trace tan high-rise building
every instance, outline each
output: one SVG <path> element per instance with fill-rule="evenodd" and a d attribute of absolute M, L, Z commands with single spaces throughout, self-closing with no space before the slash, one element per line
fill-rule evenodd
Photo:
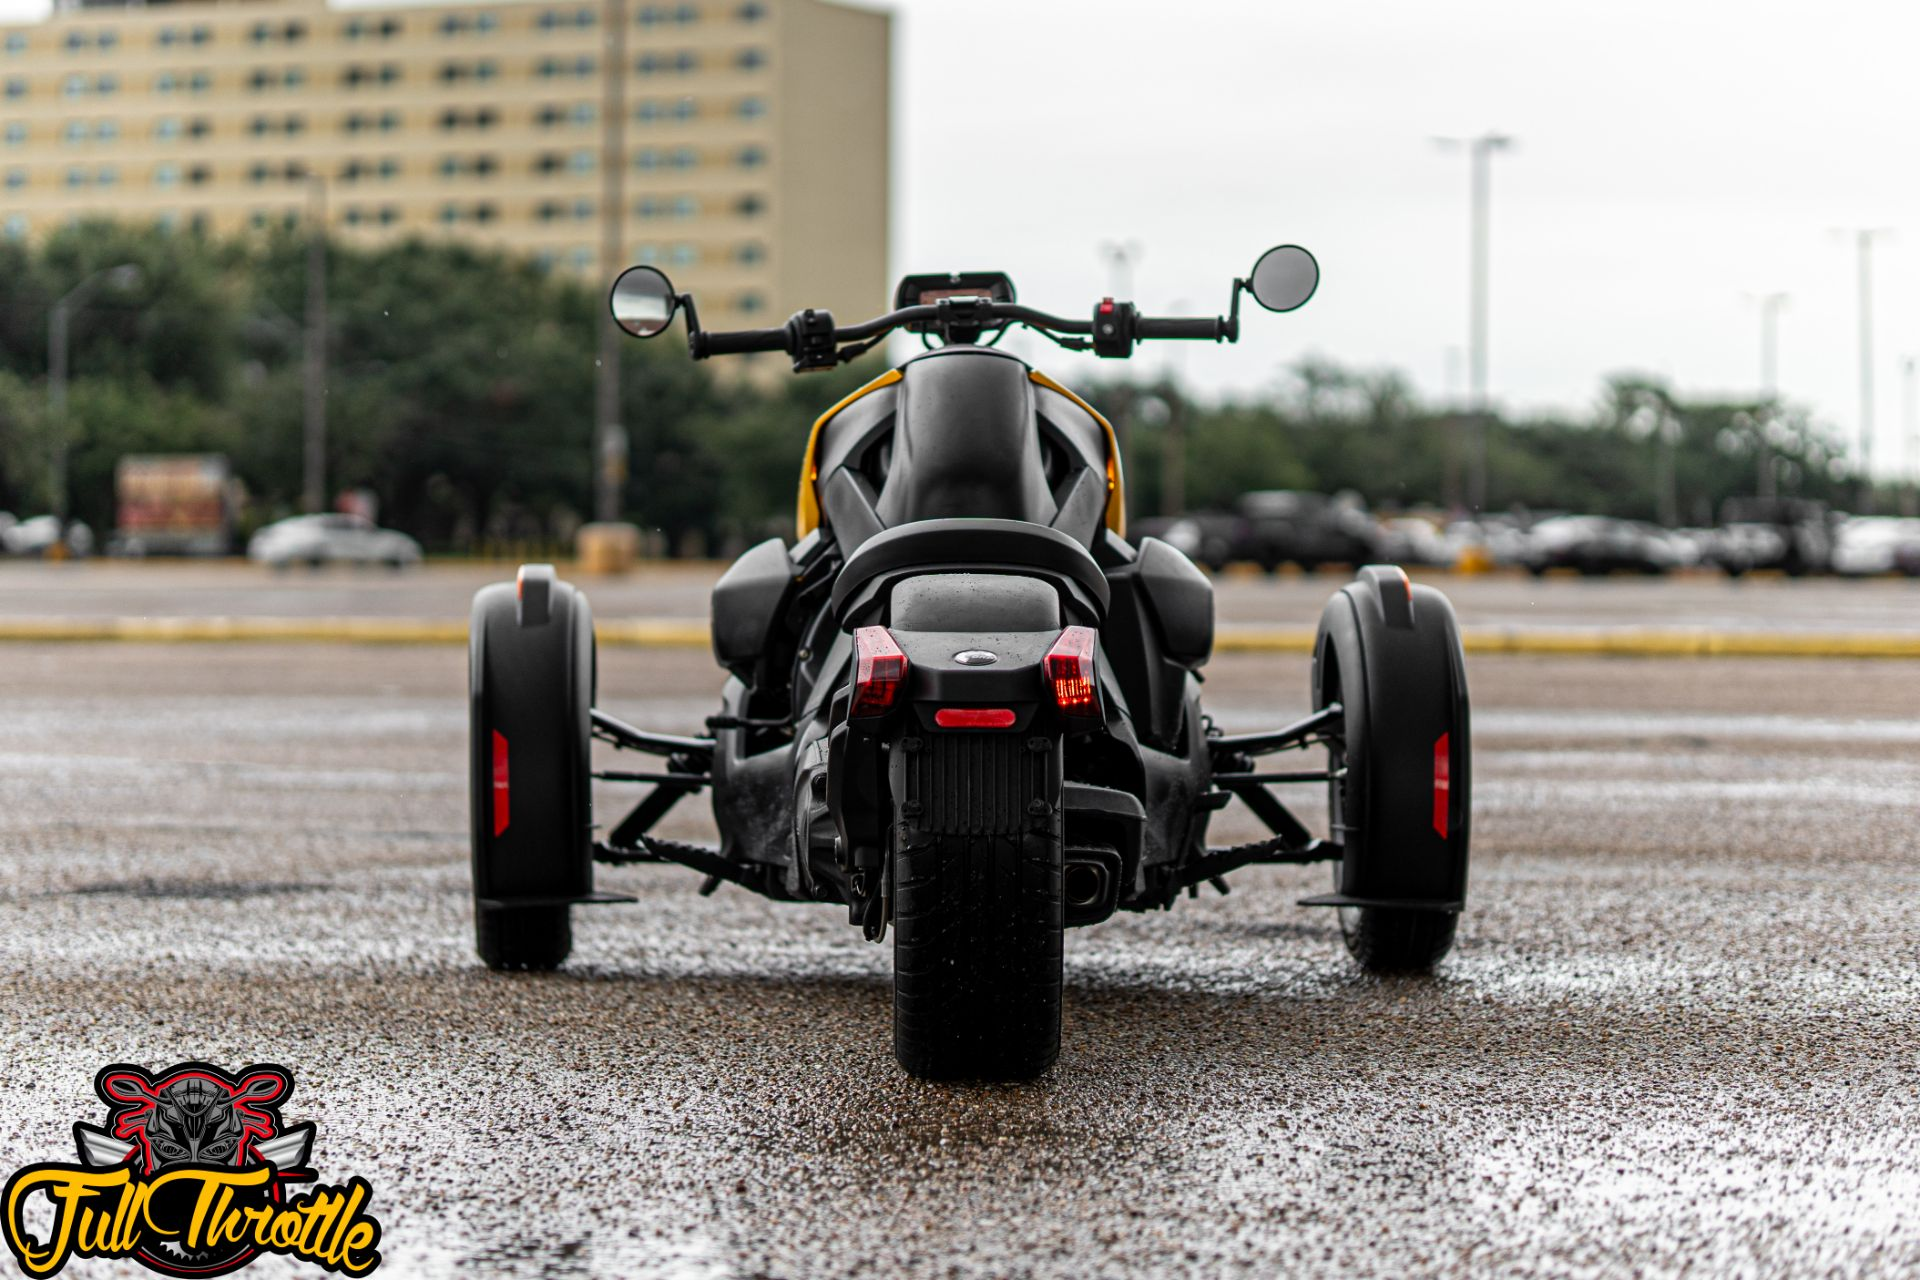
<path fill-rule="evenodd" d="M 226 233 L 301 219 L 320 207 L 335 234 L 351 239 L 449 235 L 525 253 L 558 270 L 594 275 L 601 269 L 602 213 L 617 186 L 623 259 L 656 264 L 697 295 L 706 324 L 773 324 L 801 305 L 827 305 L 847 320 L 879 312 L 887 301 L 889 17 L 820 0 L 510 0 L 456 5 L 333 9 L 320 0 L 175 0 L 171 3 L 66 5 L 41 23 L 0 26 L 0 235 L 31 236 L 76 218 L 107 215 Z M 618 49 L 625 76 L 609 84 L 608 69 Z M 610 155 L 621 161 L 617 184 L 606 169 Z"/>

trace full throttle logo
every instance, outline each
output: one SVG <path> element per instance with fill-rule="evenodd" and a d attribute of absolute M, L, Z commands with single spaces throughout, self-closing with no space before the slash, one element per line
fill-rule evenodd
<path fill-rule="evenodd" d="M 308 1163 L 315 1125 L 283 1126 L 279 1108 L 294 1086 L 289 1070 L 270 1064 L 249 1066 L 236 1076 L 205 1063 L 184 1063 L 154 1074 L 128 1064 L 105 1067 L 95 1078 L 95 1090 L 109 1108 L 106 1126 L 74 1124 L 80 1163 L 31 1164 L 10 1176 L 4 1189 L 4 1237 L 17 1262 L 31 1276 L 52 1276 L 74 1257 L 131 1258 L 166 1276 L 209 1277 L 233 1272 L 263 1253 L 284 1254 L 357 1278 L 379 1266 L 379 1224 L 363 1211 L 372 1189 L 362 1177 L 292 1193 L 294 1185 L 316 1182 Z"/>

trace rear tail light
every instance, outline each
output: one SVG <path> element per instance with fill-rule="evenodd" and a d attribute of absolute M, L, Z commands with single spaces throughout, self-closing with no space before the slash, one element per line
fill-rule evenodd
<path fill-rule="evenodd" d="M 908 660 L 886 628 L 879 626 L 860 627 L 854 632 L 855 664 L 853 689 L 849 715 L 853 717 L 870 717 L 882 715 L 893 708 L 898 701 L 908 673 Z"/>
<path fill-rule="evenodd" d="M 943 707 L 935 711 L 934 718 L 936 726 L 943 728 L 1003 729 L 1012 727 L 1018 720 L 1016 712 L 1010 708 L 973 708 Z"/>
<path fill-rule="evenodd" d="M 1072 626 L 1065 629 L 1045 658 L 1045 674 L 1050 683 L 1056 704 L 1063 714 L 1076 717 L 1096 716 L 1098 712 L 1097 680 L 1095 660 L 1097 632 L 1090 627 Z"/>

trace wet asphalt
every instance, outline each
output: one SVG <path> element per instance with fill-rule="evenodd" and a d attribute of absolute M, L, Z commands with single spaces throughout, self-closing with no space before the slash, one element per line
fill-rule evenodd
<path fill-rule="evenodd" d="M 1476 660 L 1474 880 L 1457 950 L 1434 978 L 1369 979 L 1345 959 L 1333 916 L 1292 905 L 1326 883 L 1324 868 L 1243 870 L 1231 893 L 1069 934 L 1065 1046 L 1057 1069 L 1032 1085 L 925 1085 L 902 1076 L 889 1054 L 889 951 L 864 943 L 831 908 L 770 905 L 731 888 L 702 899 L 693 873 L 651 867 L 602 873 L 640 903 L 577 912 L 575 961 L 555 976 L 489 975 L 470 952 L 465 861 L 464 655 L 456 648 L 0 645 L 0 1168 L 71 1156 L 73 1121 L 101 1119 L 90 1080 L 106 1062 L 284 1062 L 297 1080 L 286 1117 L 318 1121 L 315 1163 L 324 1181 L 369 1178 L 391 1276 L 1843 1276 L 1920 1273 L 1920 664 L 1902 662 L 1494 658 Z M 718 679 L 703 653 L 603 653 L 603 697 L 616 714 L 669 728 L 696 729 Z M 1234 655 L 1209 667 L 1211 705 L 1227 728 L 1251 727 L 1306 708 L 1304 660 Z M 700 839 L 711 826 L 691 804 L 664 831 Z M 1232 808 L 1216 829 L 1222 843 L 1256 834 Z M 242 1275 L 319 1274 L 272 1258 Z M 66 1275 L 146 1274 L 79 1261 Z"/>

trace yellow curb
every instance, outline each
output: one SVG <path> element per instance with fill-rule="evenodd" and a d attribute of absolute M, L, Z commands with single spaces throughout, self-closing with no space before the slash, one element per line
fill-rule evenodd
<path fill-rule="evenodd" d="M 1471 628 L 1463 632 L 1463 646 L 1471 654 L 1649 657 L 1776 657 L 1920 659 L 1920 633 L 1854 633 L 1615 628 L 1579 630 L 1524 628 Z M 467 641 L 466 621 L 398 618 L 110 617 L 102 618 L 0 618 L 0 642 L 275 643 L 425 645 L 458 645 Z M 602 620 L 596 627 L 599 643 L 610 648 L 705 649 L 710 641 L 705 621 L 684 619 Z M 1219 653 L 1308 654 L 1316 633 L 1308 628 L 1230 627 L 1220 630 L 1215 646 Z"/>

